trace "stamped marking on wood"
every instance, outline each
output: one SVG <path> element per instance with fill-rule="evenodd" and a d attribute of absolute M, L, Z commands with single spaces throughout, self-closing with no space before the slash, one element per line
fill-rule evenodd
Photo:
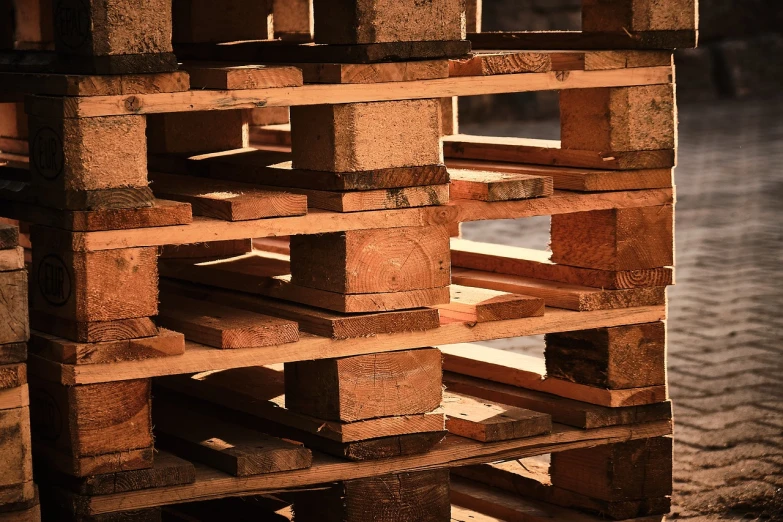
<path fill-rule="evenodd" d="M 37 131 L 32 143 L 32 150 L 31 159 L 36 170 L 42 177 L 48 180 L 55 180 L 60 176 L 63 170 L 64 164 L 63 142 L 59 134 L 53 129 L 49 127 L 43 127 Z"/>
<path fill-rule="evenodd" d="M 54 254 L 49 254 L 43 258 L 38 268 L 37 277 L 40 291 L 45 300 L 52 306 L 62 306 L 68 302 L 71 296 L 71 278 L 66 266 L 60 257 Z"/>
<path fill-rule="evenodd" d="M 55 30 L 58 38 L 63 44 L 72 49 L 78 49 L 84 46 L 90 38 L 90 21 L 89 8 L 83 0 L 60 0 L 56 9 L 54 23 Z"/>

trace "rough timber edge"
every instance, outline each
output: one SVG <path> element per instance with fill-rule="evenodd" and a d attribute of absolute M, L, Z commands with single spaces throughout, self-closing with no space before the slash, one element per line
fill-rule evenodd
<path fill-rule="evenodd" d="M 191 224 L 122 230 L 65 233 L 63 246 L 74 251 L 92 251 L 149 246 L 188 244 L 211 241 L 308 234 L 379 228 L 437 225 L 482 220 L 506 219 L 617 208 L 630 208 L 674 204 L 674 190 L 669 188 L 597 193 L 584 193 L 556 191 L 553 196 L 523 200 L 492 202 L 465 200 L 453 200 L 448 205 L 401 209 L 345 213 L 311 210 L 308 215 L 232 222 L 195 216 Z"/>
<path fill-rule="evenodd" d="M 83 515 L 96 515 L 192 501 L 200 501 L 231 496 L 267 494 L 336 481 L 370 477 L 384 474 L 452 467 L 535 456 L 561 451 L 668 435 L 672 433 L 671 421 L 666 420 L 634 425 L 626 425 L 585 430 L 555 424 L 552 434 L 494 443 L 482 443 L 450 435 L 441 443 L 425 454 L 360 462 L 349 462 L 318 455 L 310 469 L 246 477 L 234 477 L 196 463 L 196 481 L 192 484 L 93 497 L 88 497 Z"/>
<path fill-rule="evenodd" d="M 666 305 L 583 312 L 577 312 L 547 307 L 544 316 L 482 323 L 447 323 L 434 330 L 381 334 L 371 337 L 335 340 L 301 332 L 299 341 L 283 345 L 232 350 L 220 350 L 187 341 L 185 353 L 181 355 L 143 360 L 75 366 L 57 363 L 31 354 L 28 361 L 31 373 L 68 386 L 135 379 L 308 360 L 404 350 L 425 346 L 453 344 L 605 327 L 661 321 L 666 319 Z"/>
<path fill-rule="evenodd" d="M 76 98 L 61 98 L 38 96 L 29 96 L 26 100 L 26 112 L 33 115 L 71 118 L 213 110 L 250 109 L 263 107 L 332 104 L 446 97 L 599 87 L 613 87 L 670 84 L 674 78 L 672 66 L 590 71 L 559 71 L 502 75 L 483 77 L 461 77 L 376 84 L 310 84 L 294 87 L 242 90 L 196 90 L 176 93 L 143 94 Z"/>

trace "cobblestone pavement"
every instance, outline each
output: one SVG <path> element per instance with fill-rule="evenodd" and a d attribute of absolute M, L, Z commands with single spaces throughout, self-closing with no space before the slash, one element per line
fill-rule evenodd
<path fill-rule="evenodd" d="M 675 406 L 674 503 L 669 519 L 694 521 L 721 520 L 783 520 L 783 290 L 783 98 L 773 100 L 718 103 L 680 107 L 680 154 L 676 174 L 677 196 L 677 285 L 669 291 L 669 386 Z M 548 218 L 468 224 L 463 230 L 466 238 L 545 249 L 548 238 Z M 462 132 L 557 138 L 557 122 L 519 125 L 465 126 Z M 494 341 L 496 346 L 528 352 L 542 352 L 541 337 Z"/>

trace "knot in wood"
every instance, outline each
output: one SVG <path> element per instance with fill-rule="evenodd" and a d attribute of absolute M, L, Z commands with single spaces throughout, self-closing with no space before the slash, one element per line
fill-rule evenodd
<path fill-rule="evenodd" d="M 141 109 L 142 105 L 142 100 L 136 96 L 130 96 L 124 100 L 125 110 L 132 112 L 137 112 Z"/>
<path fill-rule="evenodd" d="M 562 82 L 566 80 L 569 77 L 570 73 L 569 71 L 557 71 L 555 74 L 557 80 Z"/>

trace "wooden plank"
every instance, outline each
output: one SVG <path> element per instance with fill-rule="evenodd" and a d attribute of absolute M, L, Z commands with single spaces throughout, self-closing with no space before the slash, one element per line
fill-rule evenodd
<path fill-rule="evenodd" d="M 251 238 L 243 240 L 239 240 L 217 241 L 186 245 L 169 245 L 162 248 L 160 253 L 160 257 L 165 258 L 196 258 L 219 257 L 232 257 L 238 255 L 242 255 L 252 251 L 253 247 Z"/>
<path fill-rule="evenodd" d="M 470 170 L 449 169 L 451 197 L 455 199 L 472 199 L 484 201 L 499 201 L 525 199 L 537 197 L 544 197 L 553 195 L 553 180 L 549 177 L 515 173 L 511 174 L 499 172 Z"/>
<path fill-rule="evenodd" d="M 646 287 L 626 289 L 608 290 L 566 283 L 555 282 L 527 277 L 493 273 L 461 268 L 452 268 L 452 281 L 459 285 L 491 289 L 543 298 L 547 306 L 562 308 L 578 311 L 657 305 L 666 304 L 666 287 Z"/>
<path fill-rule="evenodd" d="M 219 89 L 223 90 L 254 89 L 259 89 L 275 87 L 291 87 L 303 85 L 302 72 L 299 68 L 288 66 L 242 65 L 236 65 L 205 62 L 187 62 L 179 66 L 190 75 L 191 89 Z"/>
<path fill-rule="evenodd" d="M 184 259 L 174 259 L 160 260 L 160 274 L 166 277 L 240 291 L 317 307 L 344 313 L 359 313 L 388 311 L 431 306 L 447 302 L 449 298 L 448 286 L 378 293 L 346 294 L 292 284 L 286 260 L 282 266 L 257 252 L 245 256 L 205 263 Z"/>
<path fill-rule="evenodd" d="M 198 408 L 198 403 L 184 400 L 172 400 L 166 397 L 157 397 L 153 417 L 155 425 L 156 442 L 176 453 L 187 458 L 196 460 L 235 476 L 241 477 L 307 468 L 312 464 L 312 452 L 298 444 L 265 435 L 257 431 L 204 414 Z"/>
<path fill-rule="evenodd" d="M 299 341 L 298 326 L 294 322 L 232 307 L 175 295 L 164 295 L 161 300 L 158 318 L 159 324 L 181 331 L 188 340 L 222 349 L 238 349 L 257 346 L 270 346 Z"/>
<path fill-rule="evenodd" d="M 664 150 L 618 151 L 581 150 L 561 147 L 561 142 L 554 140 L 544 140 L 521 138 L 472 136 L 462 134 L 443 137 L 444 153 L 446 157 L 452 158 L 514 162 L 543 165 L 618 170 L 657 169 L 669 168 L 675 166 L 675 153 L 673 149 Z"/>
<path fill-rule="evenodd" d="M 452 284 L 450 288 L 451 302 L 437 307 L 445 319 L 474 323 L 531 317 L 544 315 L 544 299 L 516 294 L 511 294 L 487 289 L 468 287 Z"/>
<path fill-rule="evenodd" d="M 549 54 L 534 52 L 513 52 L 481 53 L 473 53 L 469 58 L 449 60 L 449 76 L 453 77 L 460 76 L 489 76 L 501 74 L 534 73 L 546 72 L 552 70 L 552 60 Z"/>
<path fill-rule="evenodd" d="M 450 372 L 444 372 L 444 381 L 448 391 L 464 394 L 491 401 L 550 414 L 554 422 L 584 429 L 592 429 L 610 426 L 659 421 L 672 418 L 672 407 L 670 401 L 644 405 L 612 408 L 595 405 L 585 402 L 569 399 L 546 393 L 534 391 L 466 376 Z"/>
<path fill-rule="evenodd" d="M 447 78 L 449 74 L 449 62 L 445 60 L 423 60 L 419 61 L 395 62 L 364 64 L 338 63 L 297 63 L 293 65 L 301 70 L 306 83 L 346 84 L 367 84 Z"/>
<path fill-rule="evenodd" d="M 314 235 L 294 235 L 290 241 L 290 271 L 292 284 L 327 291 L 349 294 L 385 293 L 444 287 L 450 283 L 449 235 L 445 226 L 409 227 L 352 231 Z"/>
<path fill-rule="evenodd" d="M 4 410 L 18 408 L 26 406 L 29 406 L 29 393 L 27 384 L 22 384 L 22 385 L 6 389 L 0 390 L 0 410 Z"/>
<path fill-rule="evenodd" d="M 202 153 L 248 147 L 249 110 L 232 110 L 230 111 L 210 111 L 194 113 L 171 113 L 151 115 L 147 117 L 147 151 L 152 154 L 173 153 Z"/>
<path fill-rule="evenodd" d="M 307 200 L 305 196 L 285 192 L 264 190 L 252 185 L 232 182 L 205 180 L 201 178 L 159 173 L 152 173 L 151 178 L 153 191 L 160 197 L 190 203 L 194 214 L 232 221 L 250 220 L 271 217 L 304 215 L 307 211 Z"/>
<path fill-rule="evenodd" d="M 0 72 L 0 92 L 36 94 L 58 96 L 107 96 L 183 92 L 190 89 L 189 75 L 183 71 L 145 74 L 97 75 L 57 74 L 51 73 L 22 73 Z"/>
<path fill-rule="evenodd" d="M 567 167 L 551 167 L 489 161 L 456 159 L 447 159 L 448 168 L 510 173 L 515 173 L 549 177 L 553 179 L 554 189 L 585 192 L 631 190 L 636 190 L 673 187 L 673 169 L 629 170 L 625 171 L 571 168 Z"/>
<path fill-rule="evenodd" d="M 32 328 L 41 331 L 45 330 L 52 335 L 81 343 L 96 343 L 150 337 L 158 334 L 158 329 L 152 320 L 148 317 L 133 318 L 111 321 L 95 321 L 81 322 L 71 321 L 38 311 L 32 309 L 30 320 Z"/>
<path fill-rule="evenodd" d="M 626 389 L 605 389 L 584 385 L 547 376 L 544 359 L 473 344 L 458 344 L 441 347 L 444 354 L 444 370 L 469 376 L 542 392 L 606 407 L 616 407 L 642 405 L 665 401 L 668 397 L 665 385 L 651 386 Z"/>
<path fill-rule="evenodd" d="M 104 96 L 62 99 L 39 96 L 31 97 L 26 104 L 27 113 L 35 115 L 57 113 L 70 118 L 77 118 L 129 114 L 141 114 L 240 108 L 251 109 L 258 107 L 259 101 L 266 101 L 265 106 L 291 106 L 317 103 L 326 104 L 433 98 L 580 88 L 666 84 L 671 83 L 672 67 L 653 67 L 622 70 L 594 71 L 571 71 L 566 75 L 556 72 L 501 75 L 482 78 L 479 82 L 470 77 L 372 84 L 332 85 L 309 85 L 293 88 L 277 88 L 258 90 L 224 91 L 198 90 L 176 93 L 136 95 L 126 105 L 124 96 Z M 297 62 L 288 56 L 287 63 Z M 230 59 L 240 59 L 235 53 Z M 312 60 L 317 63 L 330 60 Z M 226 49 L 231 55 L 232 49 Z"/>
<path fill-rule="evenodd" d="M 692 29 L 684 30 L 629 32 L 609 32 L 605 31 L 595 32 L 569 31 L 525 31 L 503 32 L 469 33 L 468 37 L 474 49 L 507 50 L 517 49 L 534 50 L 571 50 L 575 49 L 588 50 L 640 49 L 674 49 L 696 47 L 698 39 L 698 31 Z"/>
<path fill-rule="evenodd" d="M 45 462 L 45 465 L 65 474 L 77 477 L 86 477 L 98 474 L 103 474 L 142 469 L 149 469 L 153 464 L 154 447 L 150 446 L 145 448 L 126 450 L 104 454 L 78 457 L 64 451 L 56 449 L 42 442 L 34 441 L 33 446 L 33 451 L 41 462 Z"/>
<path fill-rule="evenodd" d="M 35 492 L 32 484 L 33 476 L 31 450 L 30 412 L 27 406 L 17 408 L 0 410 L 0 459 L 4 464 L 0 477 L 0 500 L 5 504 L 10 504 L 28 501 L 33 499 Z"/>
<path fill-rule="evenodd" d="M 0 345 L 0 364 L 9 364 L 26 361 L 27 357 L 27 343 L 23 342 L 18 342 L 16 343 L 9 343 Z"/>
<path fill-rule="evenodd" d="M 0 294 L 0 344 L 26 342 L 29 337 L 28 304 L 28 285 L 27 272 L 23 270 L 13 270 L 15 271 L 0 272 L 0 286 L 3 290 Z"/>
<path fill-rule="evenodd" d="M 444 418 L 443 413 L 431 413 L 385 417 L 345 423 L 306 415 L 287 409 L 284 391 L 283 372 L 269 367 L 256 366 L 216 372 L 210 372 L 186 376 L 174 376 L 159 380 L 162 387 L 261 419 L 267 424 L 273 423 L 292 431 L 284 430 L 276 435 L 297 440 L 299 432 L 337 443 L 346 443 L 413 434 L 444 431 Z"/>
<path fill-rule="evenodd" d="M 52 379 L 67 385 L 85 384 L 166 375 L 191 373 L 264 364 L 280 363 L 321 358 L 325 355 L 336 357 L 410 349 L 433 344 L 439 345 L 542 334 L 555 331 L 566 331 L 658 321 L 665 319 L 665 306 L 648 307 L 588 312 L 575 312 L 547 307 L 544 316 L 477 324 L 447 323 L 434 330 L 424 331 L 411 331 L 338 341 L 308 334 L 300 334 L 300 342 L 275 347 L 263 347 L 232 351 L 220 351 L 198 344 L 186 342 L 186 353 L 176 359 L 121 362 L 110 365 L 92 365 L 74 366 L 62 365 L 31 355 L 28 364 L 40 372 L 45 372 Z"/>
<path fill-rule="evenodd" d="M 53 361 L 74 365 L 110 363 L 119 361 L 140 360 L 157 357 L 165 357 L 184 354 L 185 348 L 185 337 L 181 333 L 160 328 L 156 330 L 154 336 L 131 339 L 89 343 L 74 342 L 48 334 L 34 331 L 31 336 L 29 344 L 29 352 Z"/>
<path fill-rule="evenodd" d="M 450 433 L 482 442 L 492 442 L 527 437 L 549 433 L 552 428 L 551 416 L 547 414 L 492 402 L 454 393 L 446 393 L 443 399 L 442 408 L 447 417 L 446 426 Z"/>
<path fill-rule="evenodd" d="M 163 279 L 160 284 L 161 292 L 165 295 L 171 293 L 258 313 L 297 322 L 301 331 L 334 339 L 350 339 L 399 332 L 432 330 L 439 327 L 438 310 L 429 308 L 360 314 L 341 314 L 320 309 L 242 293 L 180 283 Z"/>
<path fill-rule="evenodd" d="M 451 254 L 453 266 L 462 268 L 513 275 L 612 290 L 656 286 L 666 286 L 674 284 L 674 270 L 670 267 L 665 267 L 624 271 L 614 271 L 583 268 L 553 263 L 550 259 L 551 252 L 471 241 L 452 237 L 451 242 L 452 249 Z"/>
<path fill-rule="evenodd" d="M 553 377 L 591 386 L 613 389 L 635 388 L 666 385 L 666 328 L 664 322 L 651 323 L 556 334 L 545 335 L 546 349 L 545 354 L 547 375 Z"/>
<path fill-rule="evenodd" d="M 286 407 L 291 411 L 322 419 L 352 423 L 356 421 L 382 417 L 430 413 L 440 405 L 442 396 L 441 362 L 442 356 L 439 350 L 432 348 L 365 355 L 343 358 L 285 363 L 285 385 Z"/>
<path fill-rule="evenodd" d="M 519 458 L 561 450 L 568 447 L 592 446 L 630 439 L 643 438 L 671 432 L 669 421 L 663 421 L 637 425 L 606 428 L 585 431 L 556 425 L 552 434 L 495 443 L 481 443 L 450 435 L 440 444 L 428 453 L 366 462 L 349 462 L 317 456 L 311 468 L 290 473 L 242 478 L 231 477 L 197 464 L 197 481 L 192 485 L 92 497 L 81 508 L 82 513 L 94 515 L 122 510 L 129 510 L 191 500 L 205 500 L 232 495 L 260 494 L 308 484 L 319 484 L 414 470 L 431 469 L 438 467 L 467 465 L 489 460 L 502 460 L 506 458 Z"/>
<path fill-rule="evenodd" d="M 24 249 L 20 247 L 6 249 L 0 250 L 0 272 L 20 270 L 24 268 Z"/>
<path fill-rule="evenodd" d="M 620 69 L 642 67 L 648 67 L 667 66 L 672 63 L 673 53 L 669 51 L 649 51 L 627 50 L 622 51 L 614 50 L 609 50 L 605 51 L 593 51 L 584 53 L 584 70 L 601 70 Z"/>
<path fill-rule="evenodd" d="M 673 204 L 654 207 L 646 207 L 568 214 L 553 216 L 551 222 L 551 236 L 552 262 L 593 269 L 622 271 L 672 266 L 674 262 L 674 217 Z"/>
<path fill-rule="evenodd" d="M 280 188 L 288 192 L 306 196 L 308 207 L 338 212 L 352 212 L 408 208 L 437 205 L 444 205 L 448 203 L 450 185 L 443 184 L 441 185 L 421 186 L 374 190 L 337 192 L 324 191 L 296 188 Z"/>

